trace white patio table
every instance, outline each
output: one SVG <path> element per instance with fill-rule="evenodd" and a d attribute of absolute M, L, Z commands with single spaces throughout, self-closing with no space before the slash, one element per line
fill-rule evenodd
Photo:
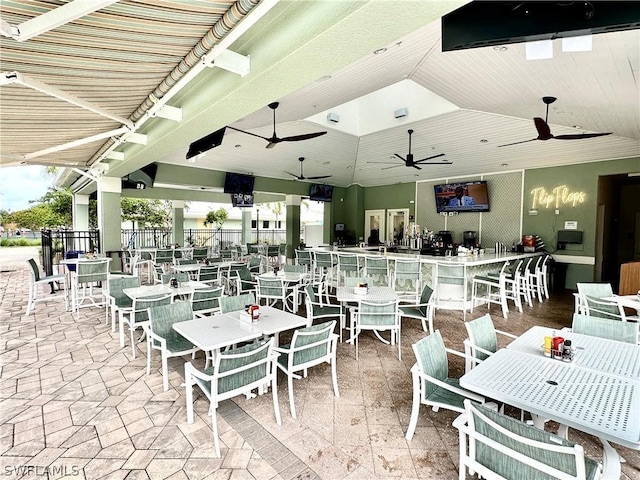
<path fill-rule="evenodd" d="M 306 327 L 308 323 L 308 319 L 304 317 L 273 307 L 267 306 L 260 306 L 259 310 L 260 315 L 257 321 L 251 322 L 251 325 L 261 330 L 263 334 L 269 336 L 273 335 L 275 339 L 275 346 L 279 346 L 279 334 L 284 331 L 301 327 Z M 232 312 L 226 314 L 241 322 L 249 323 L 240 319 L 240 312 Z"/>
<path fill-rule="evenodd" d="M 617 302 L 619 305 L 636 310 L 636 314 L 640 316 L 640 295 L 626 295 L 622 296 L 616 295 L 611 296 L 613 297 L 604 297 L 603 300 Z"/>
<path fill-rule="evenodd" d="M 462 387 L 527 411 L 533 415 L 536 426 L 542 428 L 544 419 L 550 419 L 577 430 L 597 436 L 601 440 L 604 450 L 604 478 L 620 478 L 620 458 L 614 448 L 609 445 L 609 441 L 640 451 L 640 377 L 634 372 L 637 367 L 640 346 L 602 339 L 588 340 L 582 335 L 564 332 L 559 334 L 577 342 L 577 346 L 585 348 L 577 350 L 575 360 L 569 363 L 545 357 L 541 350 L 543 331 L 532 329 L 524 335 L 521 341 L 515 340 L 509 348 L 501 349 L 459 379 Z M 636 365 L 625 369 L 624 364 L 635 359 Z"/>
<path fill-rule="evenodd" d="M 193 281 L 188 281 L 186 282 L 180 282 L 179 287 L 175 288 L 165 284 L 147 285 L 124 289 L 123 293 L 128 296 L 133 300 L 137 298 L 142 298 L 157 295 L 171 293 L 173 297 L 192 294 L 196 289 L 209 288 L 209 285 L 203 282 Z"/>

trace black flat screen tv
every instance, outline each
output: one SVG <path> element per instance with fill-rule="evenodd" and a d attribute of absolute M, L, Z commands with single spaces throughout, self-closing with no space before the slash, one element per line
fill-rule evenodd
<path fill-rule="evenodd" d="M 254 198 L 253 194 L 248 194 L 236 193 L 231 195 L 232 207 L 245 208 L 251 208 L 254 203 Z"/>
<path fill-rule="evenodd" d="M 226 174 L 224 188 L 224 193 L 233 194 L 253 194 L 254 182 L 255 178 L 253 176 L 228 172 Z"/>
<path fill-rule="evenodd" d="M 310 200 L 314 201 L 325 202 L 331 202 L 333 190 L 333 186 L 329 185 L 321 184 L 311 184 L 310 189 L 309 196 Z"/>
<path fill-rule="evenodd" d="M 436 207 L 438 213 L 458 212 L 488 212 L 490 208 L 486 181 L 473 181 L 469 182 L 465 182 L 435 185 L 434 188 Z"/>

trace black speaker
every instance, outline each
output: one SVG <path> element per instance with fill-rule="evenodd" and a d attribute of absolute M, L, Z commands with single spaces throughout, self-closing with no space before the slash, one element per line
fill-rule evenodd
<path fill-rule="evenodd" d="M 201 138 L 190 144 L 188 151 L 186 155 L 186 159 L 189 159 L 220 145 L 221 145 L 224 135 L 226 127 L 224 127 L 217 131 L 211 133 L 206 136 Z"/>

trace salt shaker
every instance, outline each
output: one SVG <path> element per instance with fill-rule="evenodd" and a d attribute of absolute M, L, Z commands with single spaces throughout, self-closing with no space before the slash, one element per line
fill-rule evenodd
<path fill-rule="evenodd" d="M 562 359 L 564 362 L 572 362 L 574 355 L 574 348 L 572 347 L 572 343 L 570 339 L 566 339 L 564 342 L 563 346 Z"/>

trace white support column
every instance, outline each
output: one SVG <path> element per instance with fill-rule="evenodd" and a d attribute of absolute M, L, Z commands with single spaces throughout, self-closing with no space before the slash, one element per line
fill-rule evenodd
<path fill-rule="evenodd" d="M 242 209 L 242 226 L 241 241 L 244 246 L 248 243 L 251 243 L 252 233 L 251 225 L 252 221 L 252 209 Z"/>
<path fill-rule="evenodd" d="M 184 247 L 184 210 L 185 202 L 181 200 L 172 200 L 172 231 L 173 243 L 177 243 Z"/>
<path fill-rule="evenodd" d="M 74 231 L 89 231 L 89 195 L 78 194 L 74 194 L 73 198 L 72 210 L 73 226 Z"/>
<path fill-rule="evenodd" d="M 106 253 L 112 251 L 118 252 L 122 249 L 121 240 L 121 209 L 120 205 L 121 191 L 121 179 L 118 177 L 99 177 L 97 183 L 97 201 L 98 225 L 100 232 L 101 251 Z M 111 271 L 119 271 L 121 268 L 118 259 L 115 257 L 111 264 Z"/>

